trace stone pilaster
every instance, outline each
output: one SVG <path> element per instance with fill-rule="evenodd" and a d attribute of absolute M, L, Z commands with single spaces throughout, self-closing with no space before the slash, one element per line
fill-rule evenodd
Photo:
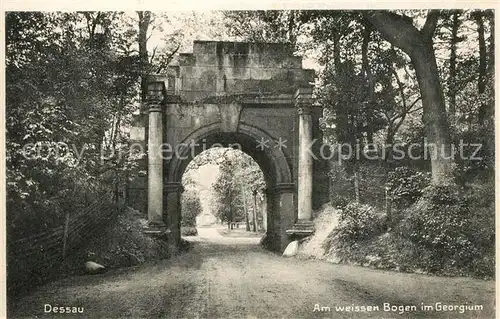
<path fill-rule="evenodd" d="M 148 132 L 148 214 L 149 228 L 152 229 L 164 228 L 166 226 L 163 220 L 163 160 L 161 152 L 160 152 L 163 141 L 163 134 L 162 113 L 159 105 L 153 105 L 149 107 L 148 121 L 149 119 Z"/>
<path fill-rule="evenodd" d="M 271 250 L 282 252 L 290 242 L 290 240 L 287 235 L 286 231 L 292 227 L 293 227 L 295 219 L 295 209 L 294 198 L 296 190 L 295 185 L 291 183 L 281 183 L 276 185 L 268 191 L 267 196 L 270 197 L 270 202 L 272 206 L 271 214 L 273 215 L 267 217 L 272 220 L 268 225 L 267 233 L 270 234 L 273 239 Z"/>
<path fill-rule="evenodd" d="M 181 236 L 180 230 L 181 212 L 181 196 L 184 189 L 181 183 L 175 182 L 169 182 L 164 184 L 164 194 L 166 205 L 165 214 L 170 232 L 170 236 L 174 244 L 179 244 Z"/>

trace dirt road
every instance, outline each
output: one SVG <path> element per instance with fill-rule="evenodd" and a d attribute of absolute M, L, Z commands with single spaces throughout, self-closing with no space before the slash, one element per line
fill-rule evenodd
<path fill-rule="evenodd" d="M 459 278 L 432 277 L 421 275 L 378 271 L 358 267 L 328 264 L 324 262 L 283 258 L 259 247 L 257 238 L 230 238 L 220 236 L 215 229 L 200 229 L 199 237 L 193 239 L 194 247 L 190 252 L 172 259 L 127 269 L 113 270 L 101 275 L 73 277 L 46 285 L 20 300 L 9 312 L 9 318 L 54 317 L 55 313 L 45 313 L 49 306 L 80 307 L 84 311 L 77 316 L 92 318 L 366 318 L 494 318 L 494 282 Z M 444 310 L 442 305 L 454 305 L 453 310 Z M 465 309 L 459 305 L 468 305 L 476 310 Z M 422 305 L 434 307 L 423 311 Z M 67 313 L 56 316 L 67 317 Z"/>

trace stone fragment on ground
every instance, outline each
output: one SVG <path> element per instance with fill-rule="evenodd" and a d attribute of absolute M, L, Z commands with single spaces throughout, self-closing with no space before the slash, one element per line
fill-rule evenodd
<path fill-rule="evenodd" d="M 85 264 L 85 269 L 87 273 L 92 274 L 96 274 L 104 272 L 106 268 L 104 266 L 92 261 L 87 261 Z"/>
<path fill-rule="evenodd" d="M 293 241 L 288 245 L 283 253 L 283 257 L 291 257 L 296 255 L 298 251 L 299 245 L 299 241 L 295 240 L 296 241 Z"/>

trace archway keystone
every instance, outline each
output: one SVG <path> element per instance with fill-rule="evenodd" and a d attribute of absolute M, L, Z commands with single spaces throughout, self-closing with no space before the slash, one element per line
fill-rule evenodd
<path fill-rule="evenodd" d="M 220 104 L 219 106 L 220 120 L 221 118 L 220 128 L 222 132 L 237 132 L 239 123 L 240 115 L 242 109 L 242 105 L 238 103 L 231 103 L 229 104 Z"/>

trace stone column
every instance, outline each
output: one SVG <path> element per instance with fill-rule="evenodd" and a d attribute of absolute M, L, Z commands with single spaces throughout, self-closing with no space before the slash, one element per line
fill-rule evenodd
<path fill-rule="evenodd" d="M 149 109 L 148 150 L 148 212 L 149 228 L 155 229 L 165 227 L 163 220 L 163 160 L 161 154 L 161 146 L 163 142 L 163 136 L 162 113 L 159 105 L 152 105 Z"/>
<path fill-rule="evenodd" d="M 175 182 L 170 182 L 165 184 L 164 189 L 164 193 L 166 205 L 166 212 L 165 214 L 167 218 L 169 231 L 170 231 L 170 238 L 172 239 L 172 243 L 177 246 L 180 242 L 181 235 L 180 231 L 181 209 L 181 196 L 184 189 L 181 183 Z"/>
<path fill-rule="evenodd" d="M 312 197 L 313 175 L 313 159 L 310 153 L 313 151 L 308 149 L 312 143 L 313 137 L 312 127 L 311 102 L 312 89 L 310 88 L 305 89 L 299 88 L 295 95 L 295 103 L 298 109 L 299 119 L 299 147 L 298 170 L 298 223 L 311 221 L 312 217 Z"/>

